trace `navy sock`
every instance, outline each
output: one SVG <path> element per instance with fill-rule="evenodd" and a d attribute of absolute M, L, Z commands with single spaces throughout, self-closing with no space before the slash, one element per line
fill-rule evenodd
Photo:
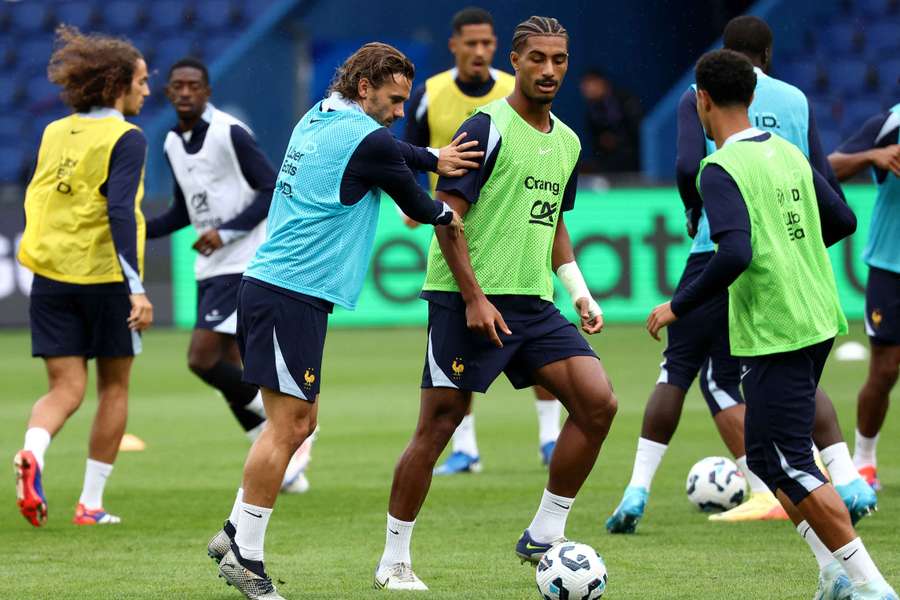
<path fill-rule="evenodd" d="M 245 408 L 255 397 L 258 391 L 256 387 L 242 381 L 242 369 L 238 366 L 222 360 L 209 369 L 197 372 L 198 376 L 206 383 L 222 392 L 232 412 L 245 431 L 253 429 L 262 423 L 264 419 L 254 412 Z"/>

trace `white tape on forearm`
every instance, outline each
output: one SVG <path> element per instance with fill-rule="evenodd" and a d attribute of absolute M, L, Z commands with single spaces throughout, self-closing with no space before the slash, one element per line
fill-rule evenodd
<path fill-rule="evenodd" d="M 599 305 L 593 298 L 582 274 L 576 262 L 573 261 L 562 265 L 557 270 L 557 276 L 567 290 L 573 303 L 577 302 L 580 298 L 588 298 L 589 302 L 589 315 L 591 318 L 602 315 L 602 310 Z"/>

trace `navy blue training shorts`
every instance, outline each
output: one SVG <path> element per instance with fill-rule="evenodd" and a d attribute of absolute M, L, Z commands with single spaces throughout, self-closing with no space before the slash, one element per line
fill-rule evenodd
<path fill-rule="evenodd" d="M 668 383 L 687 392 L 695 379 L 700 374 L 700 389 L 712 415 L 743 402 L 740 390 L 740 361 L 730 353 L 728 330 L 728 297 L 726 292 L 712 298 L 688 314 L 669 325 L 667 329 L 667 344 L 657 383 Z M 677 290 L 687 286 L 701 274 L 714 253 L 690 254 Z"/>
<path fill-rule="evenodd" d="M 866 330 L 872 344 L 887 346 L 895 346 L 900 345 L 900 274 L 870 266 L 866 290 L 866 311 L 865 320 Z"/>
<path fill-rule="evenodd" d="M 464 306 L 455 306 L 429 301 L 428 341 L 421 388 L 446 387 L 484 393 L 500 374 L 504 373 L 515 388 L 520 389 L 534 385 L 533 373 L 544 365 L 574 356 L 588 356 L 596 358 L 596 354 L 574 325 L 563 316 L 554 304 L 536 298 L 525 302 L 531 302 L 532 309 L 524 311 L 504 312 L 501 302 L 494 302 L 513 334 L 507 335 L 497 330 L 504 347 L 499 349 L 486 337 L 467 328 Z"/>
<path fill-rule="evenodd" d="M 746 401 L 745 430 L 745 444 L 749 468 L 774 491 L 780 488 L 796 505 L 828 480 L 818 467 L 814 459 L 812 435 L 816 411 L 816 390 L 834 340 L 830 339 L 808 347 L 783 353 L 751 357 L 741 357 L 742 385 Z"/>
<path fill-rule="evenodd" d="M 197 282 L 197 313 L 195 325 L 195 329 L 206 329 L 229 335 L 236 335 L 237 323 L 237 305 L 238 289 L 242 278 L 242 274 L 226 274 L 205 279 Z"/>
<path fill-rule="evenodd" d="M 36 275 L 33 283 L 29 309 L 33 356 L 46 358 L 66 356 L 82 356 L 86 358 L 110 358 L 135 356 L 141 352 L 141 333 L 130 330 L 127 322 L 131 311 L 131 305 L 126 287 L 122 284 L 77 285 L 53 281 Z"/>
<path fill-rule="evenodd" d="M 324 308 L 322 300 L 296 293 L 245 277 L 239 285 L 237 340 L 244 365 L 243 382 L 271 389 L 313 403 L 318 395 L 321 381 L 321 367 L 329 310 Z"/>

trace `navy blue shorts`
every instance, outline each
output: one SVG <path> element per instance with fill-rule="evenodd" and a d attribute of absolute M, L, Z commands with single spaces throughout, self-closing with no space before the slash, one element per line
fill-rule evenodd
<path fill-rule="evenodd" d="M 870 266 L 866 290 L 866 330 L 872 344 L 887 346 L 895 346 L 900 345 L 900 274 Z"/>
<path fill-rule="evenodd" d="M 657 383 L 668 383 L 687 392 L 699 372 L 701 392 L 713 416 L 723 410 L 744 402 L 740 392 L 740 361 L 730 354 L 728 330 L 728 299 L 727 292 L 709 300 L 682 318 L 678 319 L 667 328 L 667 346 L 663 354 L 664 358 Z M 677 289 L 685 287 L 700 275 L 714 253 L 701 253 L 690 255 Z"/>
<path fill-rule="evenodd" d="M 830 339 L 809 347 L 789 352 L 761 356 L 741 358 L 742 384 L 746 402 L 745 429 L 745 444 L 749 468 L 774 491 L 780 488 L 796 505 L 828 480 L 814 461 L 812 436 L 816 410 L 816 390 L 834 340 Z"/>
<path fill-rule="evenodd" d="M 33 284 L 29 311 L 32 342 L 32 356 L 45 358 L 67 356 L 82 356 L 88 358 L 107 358 L 135 356 L 141 352 L 141 333 L 129 330 L 127 321 L 131 311 L 131 304 L 123 284 L 78 285 L 55 282 L 36 276 Z"/>
<path fill-rule="evenodd" d="M 245 277 L 239 285 L 237 340 L 243 362 L 243 382 L 267 388 L 313 403 L 318 395 L 321 381 L 321 366 L 327 326 L 328 311 L 317 305 L 321 300 L 298 294 Z"/>
<path fill-rule="evenodd" d="M 197 281 L 197 313 L 195 329 L 206 329 L 229 335 L 236 335 L 237 323 L 237 305 L 238 289 L 242 278 L 242 274 L 228 274 Z"/>
<path fill-rule="evenodd" d="M 554 304 L 544 301 L 535 302 L 535 310 L 529 314 L 507 315 L 499 305 L 498 307 L 512 333 L 510 336 L 498 331 L 504 346 L 498 349 L 489 339 L 468 329 L 464 309 L 443 305 L 429 300 L 428 341 L 421 388 L 446 387 L 484 393 L 502 371 L 517 390 L 534 385 L 534 372 L 542 366 L 574 356 L 596 356 L 595 352 L 572 323 L 565 319 Z"/>

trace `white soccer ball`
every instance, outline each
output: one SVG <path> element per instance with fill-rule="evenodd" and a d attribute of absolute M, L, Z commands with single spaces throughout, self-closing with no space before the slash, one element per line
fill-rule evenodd
<path fill-rule="evenodd" d="M 746 483 L 744 475 L 730 459 L 723 457 L 707 457 L 696 463 L 689 472 L 686 484 L 686 489 L 689 500 L 703 512 L 716 512 L 725 511 L 738 505 L 743 501 L 746 491 Z"/>
<path fill-rule="evenodd" d="M 547 551 L 536 568 L 536 581 L 541 598 L 545 600 L 595 600 L 601 598 L 606 590 L 608 577 L 607 570 L 602 558 L 592 547 L 578 542 L 566 541 L 557 544 Z"/>

